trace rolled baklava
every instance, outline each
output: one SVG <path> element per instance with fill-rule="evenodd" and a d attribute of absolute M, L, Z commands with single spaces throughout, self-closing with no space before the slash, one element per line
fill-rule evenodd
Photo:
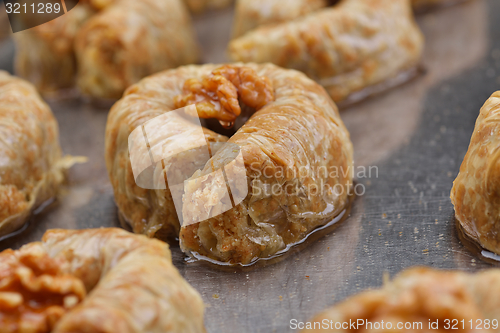
<path fill-rule="evenodd" d="M 78 62 L 78 86 L 85 95 L 102 98 L 120 98 L 126 88 L 146 76 L 165 69 L 174 68 L 184 64 L 195 63 L 198 59 L 198 47 L 191 21 L 188 11 L 181 0 L 144 0 L 140 1 L 132 0 L 121 0 L 110 6 L 87 21 L 77 34 L 75 41 L 75 46 Z"/>
<path fill-rule="evenodd" d="M 414 20 L 410 0 L 343 0 L 334 6 L 315 11 L 322 3 L 296 0 L 291 7 L 283 6 L 275 1 L 267 1 L 256 11 L 253 3 L 242 1 L 238 4 L 237 15 L 243 15 L 243 18 L 236 17 L 236 36 L 261 20 L 268 23 L 278 18 L 280 13 L 284 13 L 283 18 L 291 20 L 275 24 L 269 24 L 258 27 L 233 40 L 229 46 L 228 52 L 233 61 L 265 63 L 270 62 L 283 67 L 300 70 L 319 83 L 323 85 L 335 102 L 340 102 L 347 99 L 358 100 L 372 93 L 404 81 L 412 71 L 414 72 L 422 53 L 424 41 L 421 33 Z M 295 17 L 302 12 L 309 12 L 309 15 Z"/>
<path fill-rule="evenodd" d="M 323 332 L 350 332 L 354 331 L 373 332 L 448 332 L 452 330 L 459 330 L 469 332 L 475 332 L 479 330 L 492 331 L 499 331 L 500 303 L 496 295 L 495 288 L 500 282 L 500 270 L 492 269 L 473 274 L 456 271 L 441 271 L 429 268 L 418 267 L 406 270 L 380 289 L 368 291 L 352 297 L 324 311 L 305 324 L 304 333 Z"/>
<path fill-rule="evenodd" d="M 204 333 L 204 306 L 199 294 L 186 282 L 172 264 L 170 251 L 167 244 L 141 235 L 134 235 L 120 229 L 90 229 L 77 231 L 69 230 L 50 230 L 43 237 L 42 241 L 28 244 L 17 250 L 6 250 L 0 253 L 0 325 L 2 332 L 72 333 L 81 332 L 138 332 Z"/>
<path fill-rule="evenodd" d="M 26 79 L 36 86 L 39 91 L 45 94 L 52 94 L 60 90 L 74 87 L 76 80 L 77 67 L 73 44 L 75 36 L 85 21 L 93 15 L 96 11 L 88 3 L 82 2 L 67 13 L 53 20 L 30 29 L 18 32 L 13 35 L 16 46 L 16 51 L 15 66 L 16 74 Z"/>
<path fill-rule="evenodd" d="M 249 264 L 260 258 L 271 257 L 303 239 L 314 229 L 331 221 L 347 208 L 352 182 L 352 143 L 335 105 L 323 88 L 300 72 L 282 69 L 274 65 L 234 64 L 222 66 L 211 65 L 183 67 L 154 75 L 129 88 L 122 99 L 114 105 L 109 114 L 106 130 L 106 163 L 121 217 L 135 232 L 162 238 L 179 235 L 182 249 L 187 253 L 233 264 Z M 199 118 L 214 118 L 227 127 L 246 115 L 251 117 L 229 138 L 202 127 Z"/>
<path fill-rule="evenodd" d="M 500 91 L 497 91 L 488 99 L 481 109 L 475 125 L 468 150 L 461 165 L 459 173 L 453 184 L 451 192 L 451 200 L 455 209 L 455 216 L 462 232 L 481 247 L 496 254 L 500 254 Z"/>
<path fill-rule="evenodd" d="M 0 215 L 0 237 L 19 229 L 26 221 L 32 211 L 46 201 L 56 196 L 59 186 L 64 178 L 64 171 L 67 167 L 67 161 L 61 158 L 61 149 L 59 143 L 58 125 L 48 105 L 43 102 L 33 85 L 21 79 L 11 76 L 7 72 L 0 71 Z"/>
<path fill-rule="evenodd" d="M 158 71 L 197 61 L 199 56 L 197 43 L 188 10 L 182 0 L 143 1 L 125 0 L 83 0 L 67 13 L 51 21 L 14 35 L 17 47 L 16 64 L 17 73 L 32 82 L 43 93 L 53 93 L 59 90 L 74 87 L 76 82 L 81 91 L 90 97 L 118 99 L 127 87 L 148 75 Z"/>

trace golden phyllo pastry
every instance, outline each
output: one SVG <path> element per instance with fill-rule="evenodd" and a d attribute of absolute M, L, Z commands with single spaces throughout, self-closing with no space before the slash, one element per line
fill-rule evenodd
<path fill-rule="evenodd" d="M 78 85 L 81 91 L 86 95 L 103 98 L 120 98 L 125 89 L 145 76 L 166 69 L 198 61 L 198 48 L 189 14 L 181 0 L 144 0 L 140 1 L 132 0 L 121 0 L 110 6 L 105 10 L 94 16 L 85 24 L 76 37 L 75 44 L 78 61 Z"/>
<path fill-rule="evenodd" d="M 12 34 L 16 43 L 16 52 L 15 64 L 16 74 L 30 81 L 41 92 L 45 94 L 52 94 L 59 90 L 74 87 L 76 80 L 77 67 L 73 44 L 75 36 L 85 21 L 96 12 L 92 7 L 83 1 L 66 14 L 46 23 L 27 30 L 22 31 Z"/>
<path fill-rule="evenodd" d="M 186 252 L 230 263 L 248 264 L 259 258 L 270 257 L 301 240 L 314 229 L 329 222 L 347 208 L 352 182 L 352 144 L 335 105 L 321 86 L 297 71 L 282 69 L 273 65 L 236 64 L 221 66 L 211 65 L 183 67 L 154 75 L 129 88 L 123 97 L 110 111 L 106 131 L 106 162 L 121 216 L 137 232 L 161 238 L 180 235 L 181 248 Z M 194 124 L 197 117 L 218 119 L 226 128 L 246 117 L 251 116 L 230 139 Z M 141 183 L 141 178 L 147 168 L 144 161 L 150 161 L 150 155 L 158 167 L 152 171 L 152 184 Z M 210 144 L 205 154 L 199 150 Z M 168 185 L 159 186 L 166 178 Z M 175 157 L 165 158 L 165 152 Z"/>
<path fill-rule="evenodd" d="M 198 61 L 198 47 L 189 13 L 183 0 L 164 0 L 160 1 L 148 0 L 87 0 L 80 2 L 67 13 L 51 21 L 14 35 L 17 46 L 16 65 L 16 72 L 35 84 L 42 93 L 52 93 L 61 89 L 74 87 L 76 81 L 83 94 L 98 98 L 119 98 L 125 89 L 145 76 L 158 71 Z"/>
<path fill-rule="evenodd" d="M 95 332 L 110 333 L 114 332 L 145 333 L 151 332 L 192 333 L 205 333 L 203 321 L 204 307 L 200 296 L 181 276 L 172 264 L 168 245 L 160 241 L 129 233 L 120 229 L 90 229 L 81 231 L 63 230 L 51 230 L 46 233 L 41 242 L 31 243 L 16 251 L 6 250 L 0 253 L 0 330 L 6 333 L 16 332 L 59 333 Z"/>
<path fill-rule="evenodd" d="M 347 99 L 358 100 L 372 93 L 405 80 L 409 72 L 416 68 L 423 50 L 423 37 L 414 20 L 410 0 L 343 0 L 335 5 L 286 22 L 261 26 L 233 40 L 229 46 L 229 54 L 232 60 L 237 61 L 265 63 L 270 62 L 283 67 L 300 70 L 325 87 L 336 103 Z M 309 2 L 296 1 L 296 11 L 291 11 L 290 18 L 304 10 L 316 10 L 316 5 L 309 7 Z M 272 2 L 266 2 L 266 8 L 275 8 L 272 15 L 286 11 L 279 3 L 273 7 Z M 245 21 L 258 22 L 248 12 L 249 17 L 241 19 L 236 16 L 235 21 L 246 26 Z M 236 22 L 236 34 L 246 29 L 238 27 Z M 264 21 L 271 21 L 265 16 Z M 238 3 L 238 8 L 244 5 Z M 242 15 L 240 9 L 237 14 Z"/>
<path fill-rule="evenodd" d="M 7 72 L 0 71 L 0 215 L 0 237 L 20 228 L 26 221 L 32 211 L 46 201 L 56 196 L 59 186 L 64 178 L 64 171 L 68 166 L 68 159 L 61 159 L 61 151 L 59 143 L 58 125 L 48 105 L 44 103 L 32 85 L 24 80 L 11 76 Z"/>
<path fill-rule="evenodd" d="M 496 286 L 500 285 L 500 270 L 495 269 L 487 270 L 475 274 L 471 274 L 455 271 L 442 271 L 421 267 L 409 269 L 400 274 L 392 281 L 380 289 L 363 292 L 327 309 L 304 324 L 304 333 L 323 332 L 351 332 L 355 331 L 370 332 L 447 332 L 454 330 L 469 332 L 484 331 L 488 332 L 499 331 L 500 302 L 496 296 Z"/>
<path fill-rule="evenodd" d="M 455 215 L 461 229 L 468 237 L 483 248 L 500 255 L 500 141 L 500 92 L 495 92 L 484 104 L 477 119 L 468 150 L 461 165 L 459 174 L 454 182 L 451 194 L 451 199 L 455 209 Z"/>

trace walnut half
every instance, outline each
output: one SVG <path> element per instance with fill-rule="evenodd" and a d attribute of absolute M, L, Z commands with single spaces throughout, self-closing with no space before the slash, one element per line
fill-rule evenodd
<path fill-rule="evenodd" d="M 0 332 L 4 333 L 17 332 L 51 332 L 58 321 L 65 313 L 83 300 L 86 295 L 86 288 L 81 280 L 65 271 L 65 262 L 51 258 L 38 242 L 24 247 L 17 251 L 7 250 L 0 253 Z"/>
<path fill-rule="evenodd" d="M 272 85 L 269 79 L 263 76 L 258 76 L 256 72 L 252 69 L 247 67 L 241 67 L 230 65 L 224 65 L 214 70 L 200 81 L 194 78 L 186 80 L 183 87 L 183 94 L 174 98 L 175 107 L 179 108 L 196 103 L 197 115 L 190 116 L 198 116 L 205 119 L 214 118 L 220 121 L 222 125 L 230 126 L 241 113 L 241 107 L 239 101 L 252 108 L 257 111 L 270 102 L 274 101 L 274 93 Z"/>

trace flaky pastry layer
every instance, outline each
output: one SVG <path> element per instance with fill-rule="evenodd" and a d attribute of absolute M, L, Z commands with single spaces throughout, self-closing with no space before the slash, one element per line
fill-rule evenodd
<path fill-rule="evenodd" d="M 162 70 L 196 62 L 199 56 L 197 43 L 188 10 L 183 0 L 164 0 L 160 1 L 148 0 L 139 1 L 131 0 L 86 0 L 81 2 L 66 14 L 46 23 L 15 34 L 14 39 L 17 45 L 16 64 L 16 72 L 36 85 L 37 89 L 45 94 L 55 93 L 59 90 L 74 87 L 76 82 L 83 94 L 98 98 L 118 99 L 126 88 L 146 76 Z"/>
<path fill-rule="evenodd" d="M 352 184 L 352 146 L 348 133 L 341 120 L 336 107 L 323 88 L 297 71 L 282 69 L 273 65 L 236 64 L 232 66 L 252 69 L 258 76 L 267 78 L 274 91 L 274 101 L 263 106 L 229 139 L 204 128 L 206 140 L 213 142 L 226 142 L 239 146 L 244 160 L 243 172 L 247 177 L 243 185 L 249 193 L 239 205 L 211 219 L 180 227 L 170 190 L 147 190 L 136 185 L 128 153 L 128 137 L 134 129 L 147 121 L 176 108 L 176 97 L 185 94 L 185 81 L 193 79 L 202 79 L 217 69 L 217 65 L 187 66 L 154 75 L 129 88 L 122 99 L 110 111 L 106 131 L 106 161 L 116 200 L 122 216 L 136 232 L 163 238 L 169 235 L 180 235 L 181 245 L 184 251 L 200 254 L 224 262 L 247 264 L 258 258 L 271 256 L 302 239 L 313 229 L 328 222 L 343 211 L 348 203 L 348 190 Z M 218 151 L 194 178 L 205 175 L 212 170 L 218 170 L 232 161 L 233 151 L 229 144 Z M 154 146 L 168 145 L 169 139 L 180 124 L 157 131 Z M 185 188 L 187 196 L 192 195 L 194 202 L 219 204 L 217 200 L 207 197 L 196 189 Z M 182 214 L 194 221 L 203 210 L 208 211 L 213 207 L 193 205 Z M 189 170 L 194 162 L 186 161 L 184 170 Z M 214 194 L 207 190 L 207 196 Z"/>

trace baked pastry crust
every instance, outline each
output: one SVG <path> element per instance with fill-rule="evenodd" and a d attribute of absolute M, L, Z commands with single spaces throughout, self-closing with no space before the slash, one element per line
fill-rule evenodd
<path fill-rule="evenodd" d="M 16 46 L 15 68 L 16 74 L 26 79 L 36 86 L 39 91 L 45 94 L 52 94 L 59 90 L 73 87 L 76 81 L 77 67 L 73 44 L 76 33 L 87 19 L 96 12 L 89 4 L 82 2 L 66 14 L 46 23 L 27 30 L 18 32 L 13 35 Z"/>
<path fill-rule="evenodd" d="M 410 0 L 343 0 L 338 5 L 318 11 L 291 21 L 259 27 L 232 41 L 229 46 L 228 52 L 232 61 L 255 62 L 261 63 L 270 62 L 283 67 L 298 69 L 324 86 L 335 102 L 340 102 L 353 94 L 396 77 L 401 73 L 416 67 L 423 50 L 423 37 L 414 20 Z M 282 12 L 282 7 L 276 13 Z"/>
<path fill-rule="evenodd" d="M 83 93 L 94 97 L 107 98 L 120 98 L 125 89 L 142 78 L 153 73 L 170 68 L 174 68 L 184 64 L 195 63 L 198 59 L 198 47 L 189 14 L 181 0 L 144 0 L 140 1 L 132 0 L 121 0 L 89 19 L 77 34 L 75 41 L 75 47 L 78 60 L 78 86 Z"/>
<path fill-rule="evenodd" d="M 451 192 L 451 200 L 455 209 L 455 216 L 465 234 L 482 247 L 500 255 L 499 211 L 500 207 L 500 152 L 499 148 L 500 136 L 500 91 L 496 91 L 484 104 L 477 119 L 468 150 L 461 165 L 459 173 L 453 184 Z"/>
<path fill-rule="evenodd" d="M 24 80 L 12 76 L 0 70 L 0 157 L 0 230 L 0 236 L 13 232 L 21 227 L 34 209 L 57 194 L 58 188 L 64 177 L 64 170 L 69 166 L 67 160 L 61 158 L 61 151 L 59 143 L 58 125 L 48 105 L 44 103 L 32 85 Z"/>
<path fill-rule="evenodd" d="M 110 111 L 106 131 L 106 163 L 121 216 L 130 224 L 135 232 L 162 238 L 180 233 L 181 246 L 184 251 L 203 255 L 223 262 L 247 264 L 260 257 L 269 257 L 302 239 L 315 228 L 330 221 L 344 210 L 348 203 L 348 191 L 352 183 L 352 146 L 348 133 L 341 120 L 335 105 L 323 89 L 304 75 L 296 71 L 282 69 L 273 65 L 236 64 L 232 67 L 247 68 L 254 71 L 258 76 L 267 78 L 273 87 L 275 100 L 258 110 L 227 142 L 240 147 L 244 162 L 243 171 L 247 176 L 247 182 L 242 186 L 249 189 L 242 202 L 224 213 L 200 223 L 189 224 L 180 229 L 170 189 L 152 190 L 142 189 L 136 185 L 128 152 L 128 137 L 133 130 L 147 121 L 176 108 L 176 100 L 185 93 L 185 84 L 188 79 L 202 79 L 218 69 L 217 65 L 187 66 L 154 75 L 129 88 L 123 97 Z M 196 167 L 190 171 L 193 179 L 223 167 L 233 158 L 230 144 L 217 151 L 211 160 L 201 165 L 202 170 L 195 175 Z M 274 186 L 283 189 L 289 187 L 306 191 L 304 196 L 290 195 L 284 191 L 280 193 L 269 193 L 266 189 Z M 302 167 L 317 171 L 323 167 L 340 171 L 335 175 L 313 172 L 298 177 L 298 172 Z M 173 130 L 163 127 L 155 141 L 155 146 L 167 142 Z M 204 128 L 205 139 L 210 142 L 223 142 L 228 139 Z M 194 204 L 183 210 L 183 216 L 199 214 L 201 207 Z M 203 192 L 186 189 L 185 198 L 204 198 Z M 344 191 L 340 194 L 330 190 L 336 186 Z M 313 194 L 311 188 L 315 186 L 320 190 Z M 211 202 L 206 196 L 204 202 Z M 186 170 L 190 164 L 185 162 Z"/>
<path fill-rule="evenodd" d="M 127 0 L 86 0 L 81 2 L 66 14 L 52 21 L 14 35 L 17 47 L 16 64 L 16 72 L 34 84 L 43 93 L 53 93 L 59 90 L 74 87 L 76 82 L 84 94 L 99 98 L 120 98 L 125 89 L 143 77 L 162 70 L 197 61 L 199 56 L 198 47 L 188 10 L 182 0 L 145 0 L 141 1 Z"/>
<path fill-rule="evenodd" d="M 333 325 L 351 320 L 356 323 L 358 319 L 368 322 L 380 324 L 383 320 L 386 328 L 388 323 L 392 323 L 392 329 L 396 330 L 398 323 L 408 323 L 412 324 L 412 329 L 401 329 L 397 331 L 447 332 L 445 319 L 450 320 L 449 327 L 453 326 L 451 320 L 455 319 L 459 322 L 464 321 L 467 329 L 471 318 L 475 324 L 477 319 L 498 319 L 500 314 L 500 303 L 495 295 L 495 291 L 500 281 L 500 270 L 496 269 L 486 270 L 475 274 L 471 274 L 455 271 L 441 271 L 423 267 L 409 269 L 400 274 L 392 281 L 379 290 L 367 291 L 352 297 L 324 311 L 313 318 L 311 322 L 321 323 L 333 321 Z M 349 331 L 340 329 L 319 329 L 305 329 L 303 333 L 343 331 Z M 437 320 L 439 324 L 438 329 L 429 329 L 429 323 Z M 362 326 L 359 331 L 385 331 L 378 329 Z M 414 325 L 419 321 L 422 325 L 416 330 Z M 472 328 L 465 331 L 476 331 Z"/>
<path fill-rule="evenodd" d="M 120 229 L 91 229 L 82 231 L 64 230 L 49 230 L 40 242 L 27 244 L 18 251 L 7 250 L 0 253 L 0 320 L 2 332 L 131 332 L 144 333 L 148 332 L 197 333 L 205 332 L 203 321 L 204 306 L 199 294 L 184 280 L 172 264 L 168 245 L 160 241 L 129 233 Z"/>

